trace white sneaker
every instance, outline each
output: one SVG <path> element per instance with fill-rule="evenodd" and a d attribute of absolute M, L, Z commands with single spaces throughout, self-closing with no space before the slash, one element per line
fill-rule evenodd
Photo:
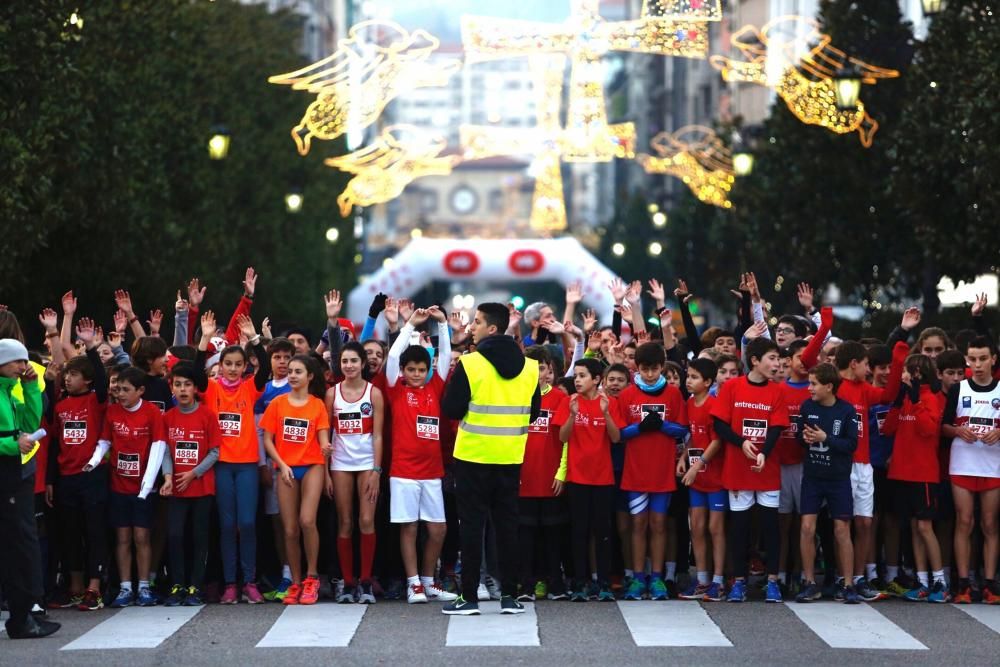
<path fill-rule="evenodd" d="M 408 584 L 407 589 L 407 601 L 409 604 L 428 603 L 428 597 L 422 584 Z"/>
<path fill-rule="evenodd" d="M 426 594 L 427 599 L 434 601 L 445 601 L 449 602 L 458 599 L 458 595 L 444 590 L 440 588 L 435 584 L 428 586 L 424 586 L 424 590 Z"/>
<path fill-rule="evenodd" d="M 477 597 L 479 601 L 486 601 L 490 600 L 490 593 L 485 584 L 485 583 L 480 582 L 477 591 Z"/>

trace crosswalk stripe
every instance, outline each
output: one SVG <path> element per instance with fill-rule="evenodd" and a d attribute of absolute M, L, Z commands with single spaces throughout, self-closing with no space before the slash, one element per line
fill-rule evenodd
<path fill-rule="evenodd" d="M 500 602 L 479 602 L 481 616 L 449 616 L 446 646 L 539 646 L 538 622 L 534 604 L 524 603 L 525 613 L 517 615 L 500 615 Z"/>
<path fill-rule="evenodd" d="M 118 649 L 137 648 L 155 648 L 176 632 L 199 613 L 204 607 L 130 607 L 121 610 L 110 618 L 61 648 L 61 650 Z"/>
<path fill-rule="evenodd" d="M 1000 634 L 1000 606 L 988 605 L 954 605 L 955 607 L 985 626 L 989 628 L 994 632 Z"/>
<path fill-rule="evenodd" d="M 927 647 L 880 613 L 867 604 L 851 605 L 835 602 L 815 602 L 806 604 L 793 603 L 786 605 L 806 626 L 832 648 L 869 649 L 900 649 L 927 650 Z"/>
<path fill-rule="evenodd" d="M 733 645 L 700 604 L 687 602 L 665 603 L 625 601 L 618 601 L 618 607 L 635 643 L 638 647 L 660 646 L 682 647 L 686 646 L 701 647 L 729 647 Z"/>
<path fill-rule="evenodd" d="M 326 604 L 289 606 L 285 609 L 266 634 L 257 644 L 257 648 L 282 647 L 348 647 L 364 616 L 368 606 L 357 604 L 343 605 Z"/>

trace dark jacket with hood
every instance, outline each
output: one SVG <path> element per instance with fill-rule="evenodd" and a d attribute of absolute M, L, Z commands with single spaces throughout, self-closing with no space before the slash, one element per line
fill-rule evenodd
<path fill-rule="evenodd" d="M 506 379 L 513 379 L 521 373 L 525 364 L 525 358 L 522 351 L 513 337 L 504 335 L 494 335 L 483 339 L 475 348 L 488 362 L 492 364 L 500 376 Z M 462 364 L 457 364 L 451 376 L 441 405 L 443 415 L 451 419 L 460 420 L 466 416 L 471 398 L 471 390 L 468 379 Z M 534 422 L 540 414 L 541 394 L 537 386 L 531 400 L 530 422 Z"/>

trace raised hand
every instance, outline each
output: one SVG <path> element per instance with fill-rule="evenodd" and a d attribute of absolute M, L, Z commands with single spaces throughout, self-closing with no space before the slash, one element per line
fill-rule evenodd
<path fill-rule="evenodd" d="M 237 318 L 237 324 L 239 328 L 240 334 L 248 339 L 252 339 L 257 335 L 255 326 L 251 318 L 241 312 Z"/>
<path fill-rule="evenodd" d="M 574 282 L 566 285 L 566 304 L 569 305 L 581 303 L 583 296 L 581 282 Z"/>
<path fill-rule="evenodd" d="M 754 272 L 749 272 L 746 279 L 747 287 L 751 293 L 751 297 L 754 302 L 758 302 L 761 300 L 761 296 L 756 278 Z"/>
<path fill-rule="evenodd" d="M 624 303 L 615 306 L 615 310 L 621 314 L 622 320 L 633 324 L 632 306 L 627 302 Z"/>
<path fill-rule="evenodd" d="M 123 310 L 119 309 L 115 313 L 113 317 L 114 319 L 115 331 L 119 336 L 123 336 L 128 324 L 128 315 Z"/>
<path fill-rule="evenodd" d="M 85 317 L 79 320 L 76 327 L 76 336 L 89 348 L 94 344 L 95 336 L 95 326 L 93 320 Z"/>
<path fill-rule="evenodd" d="M 659 281 L 654 278 L 649 280 L 648 284 L 650 288 L 647 292 L 656 302 L 659 305 L 665 303 L 665 290 L 663 285 Z"/>
<path fill-rule="evenodd" d="M 110 347 L 114 348 L 119 347 L 122 343 L 122 333 L 116 331 L 112 331 L 107 333 L 107 341 Z"/>
<path fill-rule="evenodd" d="M 595 329 L 598 320 L 596 313 L 593 309 L 589 309 L 583 313 L 583 331 L 586 335 L 590 333 Z"/>
<path fill-rule="evenodd" d="M 747 329 L 744 335 L 749 341 L 763 336 L 767 329 L 767 322 L 762 320 L 756 322 Z"/>
<path fill-rule="evenodd" d="M 45 307 L 39 315 L 39 320 L 46 333 L 54 333 L 58 331 L 58 316 L 55 310 Z"/>
<path fill-rule="evenodd" d="M 330 324 L 336 324 L 337 320 L 342 309 L 343 304 L 339 290 L 330 290 L 324 297 L 327 318 Z"/>
<path fill-rule="evenodd" d="M 798 284 L 797 292 L 798 302 L 807 313 L 812 313 L 814 309 L 814 291 L 810 285 L 804 281 Z"/>
<path fill-rule="evenodd" d="M 905 310 L 902 317 L 900 325 L 905 331 L 909 331 L 918 326 L 921 320 L 921 312 L 919 308 L 911 307 Z"/>
<path fill-rule="evenodd" d="M 981 294 L 977 294 L 971 309 L 971 315 L 974 317 L 978 317 L 982 315 L 987 304 L 987 295 L 985 292 Z"/>
<path fill-rule="evenodd" d="M 408 321 L 415 308 L 414 303 L 409 299 L 398 299 L 397 305 L 400 318 Z"/>
<path fill-rule="evenodd" d="M 408 319 L 408 324 L 415 327 L 421 325 L 429 319 L 430 315 L 428 309 L 420 308 L 416 308 Z"/>
<path fill-rule="evenodd" d="M 369 309 L 369 317 L 373 318 L 377 318 L 379 314 L 384 310 L 388 296 L 382 292 L 378 292 L 371 302 Z"/>
<path fill-rule="evenodd" d="M 100 326 L 95 326 L 95 330 L 94 339 L 95 346 L 101 345 L 104 341 L 104 329 Z"/>
<path fill-rule="evenodd" d="M 189 302 L 182 298 L 181 292 L 179 289 L 177 292 L 177 298 L 175 304 L 175 313 L 187 312 L 189 309 Z"/>
<path fill-rule="evenodd" d="M 648 330 L 643 329 L 635 332 L 635 336 L 636 343 L 640 345 L 648 342 L 651 340 L 651 336 Z"/>
<path fill-rule="evenodd" d="M 626 300 L 630 305 L 634 306 L 640 303 L 642 291 L 642 285 L 640 281 L 636 280 L 630 284 L 626 292 Z"/>
<path fill-rule="evenodd" d="M 552 320 L 548 320 L 541 323 L 542 328 L 546 329 L 552 334 L 557 336 L 562 334 L 565 332 L 565 328 L 563 324 L 554 319 Z"/>
<path fill-rule="evenodd" d="M 268 341 L 273 340 L 272 330 L 271 330 L 269 317 L 265 317 L 263 321 L 262 320 L 261 331 L 262 337 Z"/>
<path fill-rule="evenodd" d="M 608 288 L 611 292 L 615 303 L 621 303 L 624 299 L 628 289 L 624 282 L 618 277 L 614 277 L 608 284 Z"/>
<path fill-rule="evenodd" d="M 77 307 L 77 300 L 73 294 L 72 289 L 63 295 L 61 299 L 64 317 L 71 317 L 75 314 Z"/>
<path fill-rule="evenodd" d="M 202 339 L 208 341 L 215 335 L 217 330 L 216 319 L 213 311 L 207 310 L 201 316 L 201 325 Z"/>
<path fill-rule="evenodd" d="M 258 276 L 252 266 L 246 269 L 244 280 L 242 282 L 244 293 L 248 298 L 253 298 L 255 291 L 255 287 Z"/>
<path fill-rule="evenodd" d="M 693 297 L 684 279 L 677 279 L 678 286 L 674 290 L 674 295 L 679 303 L 686 303 Z"/>
<path fill-rule="evenodd" d="M 591 333 L 588 339 L 588 349 L 593 353 L 599 353 L 602 349 L 603 340 L 601 334 L 595 331 L 596 332 Z"/>
<path fill-rule="evenodd" d="M 150 335 L 154 336 L 158 335 L 162 324 L 163 314 L 159 309 L 157 309 L 150 312 L 150 319 L 146 321 L 150 328 Z"/>
<path fill-rule="evenodd" d="M 134 312 L 132 307 L 132 303 L 130 295 L 128 291 L 119 289 L 115 291 L 114 295 L 115 301 L 118 307 L 126 316 L 126 321 L 130 321 L 134 316 Z"/>
<path fill-rule="evenodd" d="M 465 328 L 462 319 L 462 314 L 458 311 L 452 311 L 448 317 L 449 328 L 455 333 L 463 332 Z"/>
<path fill-rule="evenodd" d="M 384 317 L 391 330 L 395 330 L 398 326 L 399 315 L 398 304 L 395 298 L 387 297 L 383 312 Z"/>
<path fill-rule="evenodd" d="M 516 308 L 513 303 L 508 303 L 509 319 L 509 323 L 508 330 L 512 330 L 516 331 L 523 318 L 523 313 Z"/>
<path fill-rule="evenodd" d="M 199 279 L 196 277 L 190 280 L 187 286 L 188 297 L 188 301 L 191 307 L 197 308 L 203 301 L 207 287 L 200 286 Z"/>
<path fill-rule="evenodd" d="M 447 317 L 438 305 L 432 305 L 426 309 L 426 310 L 430 317 L 439 323 L 447 323 Z"/>
<path fill-rule="evenodd" d="M 582 330 L 570 321 L 565 321 L 563 325 L 564 330 L 574 336 L 578 340 L 584 340 L 584 334 Z"/>
<path fill-rule="evenodd" d="M 625 359 L 624 352 L 624 344 L 620 342 L 611 345 L 608 350 L 605 356 L 605 359 L 609 364 L 624 363 Z"/>

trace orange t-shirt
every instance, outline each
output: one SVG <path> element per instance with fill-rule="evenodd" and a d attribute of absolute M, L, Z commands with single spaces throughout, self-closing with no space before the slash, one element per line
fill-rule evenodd
<path fill-rule="evenodd" d="M 222 436 L 222 443 L 220 449 L 220 461 L 228 463 L 257 463 L 260 457 L 253 410 L 254 404 L 262 393 L 256 389 L 253 378 L 247 378 L 233 391 L 227 390 L 215 380 L 209 380 L 209 384 L 204 396 L 206 405 L 217 415 Z"/>
<path fill-rule="evenodd" d="M 265 431 L 272 434 L 277 452 L 282 461 L 289 466 L 325 464 L 325 458 L 321 450 L 318 435 L 318 431 L 330 431 L 329 417 L 323 401 L 311 395 L 305 405 L 295 406 L 290 401 L 290 394 L 284 394 L 274 399 L 263 414 L 259 426 Z"/>

